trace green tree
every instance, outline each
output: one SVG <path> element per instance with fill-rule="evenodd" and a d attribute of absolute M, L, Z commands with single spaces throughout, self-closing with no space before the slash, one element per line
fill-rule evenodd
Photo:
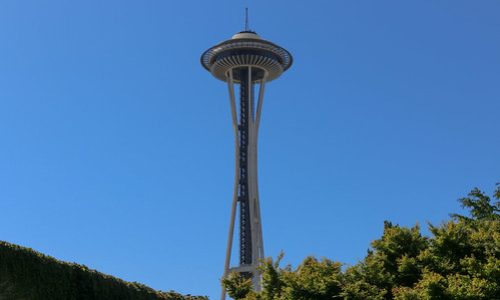
<path fill-rule="evenodd" d="M 239 273 L 233 272 L 226 277 L 222 279 L 222 283 L 226 290 L 229 296 L 234 299 L 243 299 L 247 297 L 252 291 L 252 283 L 251 279 L 243 277 Z"/>
<path fill-rule="evenodd" d="M 265 260 L 260 268 L 263 275 L 263 288 L 261 292 L 255 293 L 247 288 L 252 286 L 250 281 L 245 281 L 240 275 L 233 273 L 226 278 L 222 282 L 228 293 L 233 299 L 244 299 L 249 300 L 253 299 L 272 300 L 315 300 L 342 299 L 341 295 L 342 287 L 342 277 L 341 264 L 327 259 L 318 260 L 313 257 L 307 257 L 294 271 L 288 266 L 281 268 L 279 265 L 282 255 L 280 255 L 276 261 L 269 259 Z"/>
<path fill-rule="evenodd" d="M 363 261 L 352 267 L 346 270 L 346 279 L 344 289 L 344 293 L 345 299 L 393 299 L 392 289 L 395 287 L 412 287 L 421 277 L 422 270 L 418 255 L 429 246 L 428 239 L 422 236 L 418 224 L 411 228 L 407 228 L 398 226 L 386 221 L 384 224 L 384 232 L 381 238 L 372 242 L 372 250 L 369 250 L 367 257 Z"/>
<path fill-rule="evenodd" d="M 312 300 L 335 299 L 358 300 L 384 300 L 388 299 L 405 300 L 435 299 L 466 300 L 500 300 L 500 186 L 499 184 L 493 194 L 494 204 L 491 198 L 477 188 L 473 189 L 466 197 L 459 199 L 461 206 L 469 211 L 468 215 L 452 214 L 449 220 L 438 226 L 429 224 L 431 237 L 422 236 L 419 225 L 410 228 L 398 226 L 386 221 L 382 238 L 373 241 L 366 257 L 357 264 L 342 271 L 340 263 L 325 259 L 319 260 L 313 257 L 307 257 L 295 270 L 289 266 L 279 267 L 282 255 L 275 261 L 268 259 L 262 263 L 263 289 L 260 293 L 251 290 L 251 283 L 244 281 L 237 275 L 232 275 L 222 282 L 233 299 L 292 300 Z"/>

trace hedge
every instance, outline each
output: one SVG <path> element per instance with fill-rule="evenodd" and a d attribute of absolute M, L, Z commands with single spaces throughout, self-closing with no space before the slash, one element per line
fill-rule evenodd
<path fill-rule="evenodd" d="M 135 282 L 127 282 L 118 278 L 98 272 L 80 264 L 63 262 L 49 256 L 42 254 L 31 249 L 0 241 L 0 300 L 106 300 L 207 300 L 207 297 L 182 295 L 172 291 L 168 292 L 157 291 L 145 285 Z"/>

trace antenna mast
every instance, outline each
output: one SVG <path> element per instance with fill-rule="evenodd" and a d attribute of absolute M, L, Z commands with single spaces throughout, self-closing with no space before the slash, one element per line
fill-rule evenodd
<path fill-rule="evenodd" d="M 246 7 L 245 10 L 245 31 L 249 31 L 249 22 L 248 11 L 248 7 Z"/>

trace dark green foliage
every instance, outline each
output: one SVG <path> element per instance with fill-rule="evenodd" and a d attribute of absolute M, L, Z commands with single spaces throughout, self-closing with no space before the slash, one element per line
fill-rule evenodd
<path fill-rule="evenodd" d="M 261 269 L 263 276 L 263 291 L 258 293 L 248 290 L 241 294 L 233 290 L 236 299 L 289 300 L 319 300 L 324 299 L 369 300 L 428 300 L 432 299 L 455 300 L 500 300 L 500 200 L 500 185 L 492 196 L 498 201 L 492 204 L 490 198 L 478 189 L 472 190 L 467 197 L 459 200 L 463 207 L 470 211 L 470 216 L 452 215 L 452 219 L 438 226 L 428 225 L 433 236 L 427 237 L 422 236 L 418 225 L 411 228 L 401 227 L 385 221 L 383 237 L 372 242 L 372 246 L 364 260 L 342 272 L 338 263 L 325 259 L 319 261 L 311 257 L 306 258 L 297 269 L 292 270 L 290 266 L 279 268 L 280 257 L 275 263 L 269 259 L 264 262 Z M 223 283 L 227 289 L 231 285 L 231 281 L 238 277 L 234 275 Z"/>
<path fill-rule="evenodd" d="M 83 265 L 61 262 L 51 257 L 39 253 L 30 249 L 0 241 L 0 299 L 17 300 L 118 300 L 195 300 L 209 299 L 205 297 L 184 296 L 174 292 L 159 292 L 139 283 L 131 283 L 90 269 Z"/>
<path fill-rule="evenodd" d="M 461 215 L 455 214 L 452 215 L 453 217 L 464 220 L 500 220 L 500 201 L 498 201 L 492 205 L 490 202 L 490 198 L 477 188 L 475 188 L 469 193 L 468 197 L 461 198 L 459 201 L 463 208 L 469 208 L 472 219 Z M 494 194 L 494 198 L 500 199 L 500 188 L 497 188 Z"/>
<path fill-rule="evenodd" d="M 251 279 L 242 277 L 237 273 L 233 272 L 223 279 L 222 282 L 226 289 L 229 296 L 234 299 L 242 299 L 246 297 L 252 290 L 252 283 Z"/>
<path fill-rule="evenodd" d="M 341 264 L 332 261 L 327 259 L 318 260 L 313 257 L 306 258 L 298 268 L 293 271 L 290 267 L 282 268 L 279 267 L 280 256 L 275 263 L 271 258 L 266 260 L 261 267 L 264 288 L 261 293 L 256 293 L 251 290 L 251 282 L 243 279 L 236 273 L 231 274 L 222 282 L 232 299 L 270 299 L 291 300 L 295 299 L 308 300 L 318 300 L 341 299 L 343 297 L 331 295 L 338 295 L 341 291 Z M 234 289 L 239 285 L 243 286 L 242 290 Z"/>

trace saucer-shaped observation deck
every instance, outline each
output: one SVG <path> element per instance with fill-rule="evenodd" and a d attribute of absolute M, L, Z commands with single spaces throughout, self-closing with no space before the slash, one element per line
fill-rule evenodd
<path fill-rule="evenodd" d="M 270 81 L 277 78 L 292 65 L 292 55 L 285 49 L 271 42 L 261 39 L 255 32 L 249 31 L 243 31 L 236 34 L 230 39 L 210 48 L 201 55 L 201 63 L 203 67 L 213 74 L 213 76 L 223 81 L 228 81 L 228 70 L 237 70 L 241 68 L 252 67 L 252 71 L 251 78 L 253 82 L 259 81 L 263 79 Z M 233 81 L 239 82 L 241 72 L 233 72 Z"/>

